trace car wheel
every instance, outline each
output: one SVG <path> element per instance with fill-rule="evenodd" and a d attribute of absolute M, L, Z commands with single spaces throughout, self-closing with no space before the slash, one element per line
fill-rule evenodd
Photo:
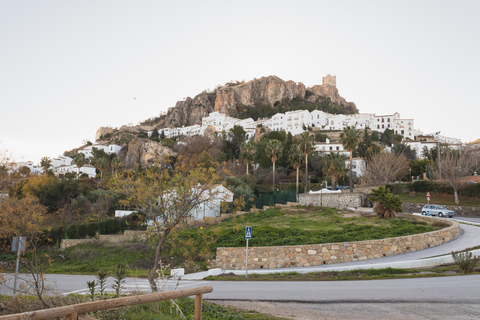
<path fill-rule="evenodd" d="M 443 213 L 439 212 L 441 213 L 438 213 L 439 218 L 440 217 L 443 217 Z"/>
<path fill-rule="evenodd" d="M 424 210 L 421 214 L 424 215 L 426 214 Z"/>

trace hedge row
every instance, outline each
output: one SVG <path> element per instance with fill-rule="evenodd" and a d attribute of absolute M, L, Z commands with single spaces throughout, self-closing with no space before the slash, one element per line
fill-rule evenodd
<path fill-rule="evenodd" d="M 142 224 L 137 215 L 131 215 L 124 218 L 107 218 L 98 222 L 80 223 L 76 223 L 70 224 L 65 228 L 62 226 L 55 227 L 48 231 L 45 235 L 46 240 L 50 243 L 55 244 L 59 243 L 63 238 L 70 239 L 77 239 L 92 238 L 99 234 L 105 235 L 120 234 L 125 230 L 145 230 L 146 226 Z"/>
<path fill-rule="evenodd" d="M 431 191 L 448 194 L 453 194 L 453 188 L 447 185 L 433 181 L 429 180 L 419 180 L 411 183 L 404 183 L 390 184 L 385 186 L 393 193 L 398 194 L 405 193 L 414 191 L 417 192 L 426 192 Z M 459 195 L 476 198 L 480 198 L 480 183 L 475 184 L 463 184 L 459 190 Z"/>

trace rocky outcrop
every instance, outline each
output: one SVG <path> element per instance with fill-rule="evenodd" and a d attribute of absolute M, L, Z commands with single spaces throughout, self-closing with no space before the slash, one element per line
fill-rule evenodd
<path fill-rule="evenodd" d="M 136 165 L 139 164 L 144 167 L 150 166 L 154 164 L 158 161 L 162 161 L 165 156 L 174 155 L 176 154 L 169 148 L 164 146 L 160 143 L 155 142 L 147 139 L 134 139 L 127 145 L 123 146 L 121 151 L 119 154 L 120 159 L 123 161 L 125 169 L 130 170 L 135 169 Z"/>
<path fill-rule="evenodd" d="M 305 99 L 306 88 L 303 83 L 296 83 L 293 81 L 285 81 L 275 76 L 269 76 L 236 85 L 222 87 L 216 90 L 215 110 L 224 113 L 234 116 L 242 106 L 251 106 L 258 107 L 264 105 L 274 106 L 277 101 L 282 102 L 287 102 L 296 98 L 301 99 Z"/>
<path fill-rule="evenodd" d="M 174 108 L 170 108 L 165 120 L 165 124 L 170 127 L 178 127 L 192 125 L 197 124 L 201 124 L 202 117 L 208 116 L 209 113 L 214 111 L 215 99 L 215 94 L 213 93 L 202 92 L 202 93 L 194 97 L 193 99 L 189 97 L 184 101 L 178 101 Z"/>
<path fill-rule="evenodd" d="M 173 127 L 185 126 L 197 124 L 201 124 L 202 117 L 207 116 L 210 112 L 217 111 L 236 117 L 244 107 L 258 107 L 266 105 L 273 106 L 277 103 L 284 105 L 288 105 L 292 100 L 312 102 L 321 102 L 328 99 L 336 105 L 341 106 L 345 113 L 356 113 L 358 111 L 354 103 L 348 102 L 340 96 L 336 87 L 330 83 L 326 83 L 308 88 L 301 82 L 297 83 L 293 81 L 285 81 L 276 76 L 268 76 L 246 82 L 229 83 L 217 89 L 213 92 L 203 92 L 193 98 L 188 97 L 185 101 L 179 101 L 174 108 L 170 108 L 165 118 L 161 119 L 157 126 L 158 127 L 164 126 Z"/>
<path fill-rule="evenodd" d="M 347 102 L 344 98 L 340 96 L 338 90 L 335 86 L 327 85 L 316 85 L 308 89 L 311 93 L 311 95 L 305 99 L 310 102 L 320 102 L 327 98 L 331 100 L 334 104 L 339 105 L 344 107 L 345 113 L 357 113 L 358 111 L 354 103 L 352 102 Z"/>

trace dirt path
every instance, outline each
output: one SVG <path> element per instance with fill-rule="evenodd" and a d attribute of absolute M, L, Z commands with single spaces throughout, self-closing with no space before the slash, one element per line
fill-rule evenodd
<path fill-rule="evenodd" d="M 422 303 L 326 303 L 322 304 L 312 303 L 285 303 L 271 302 L 249 301 L 212 301 L 218 304 L 226 306 L 232 306 L 248 310 L 253 310 L 260 312 L 287 319 L 318 320 L 342 320 L 346 319 L 365 320 L 405 320 L 409 319 L 423 320 L 450 319 L 467 320 L 480 318 L 480 307 L 478 304 Z"/>

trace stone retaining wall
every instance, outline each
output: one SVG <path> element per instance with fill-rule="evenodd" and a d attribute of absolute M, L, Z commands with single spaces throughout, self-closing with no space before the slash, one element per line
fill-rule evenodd
<path fill-rule="evenodd" d="M 354 208 L 361 207 L 363 195 L 359 193 L 353 193 L 347 192 L 337 193 L 315 194 L 299 194 L 299 205 L 308 205 L 312 204 L 314 206 L 335 207 L 333 208 L 341 209 Z"/>
<path fill-rule="evenodd" d="M 445 205 L 446 208 L 455 212 L 456 216 L 461 217 L 470 217 L 475 218 L 480 217 L 480 207 L 455 206 Z M 422 204 L 414 203 L 403 203 L 402 207 L 404 212 L 409 213 L 421 213 L 421 211 L 422 207 L 427 204 L 426 203 Z"/>
<path fill-rule="evenodd" d="M 130 230 L 125 230 L 123 235 L 101 235 L 96 239 L 63 239 L 60 244 L 60 249 L 66 249 L 66 248 L 80 244 L 88 244 L 92 243 L 101 242 L 118 243 L 132 240 L 138 236 L 142 236 L 146 231 Z"/>
<path fill-rule="evenodd" d="M 372 259 L 420 250 L 440 245 L 457 237 L 460 233 L 459 224 L 453 221 L 440 219 L 451 226 L 444 229 L 422 234 L 408 236 L 366 241 L 319 244 L 291 246 L 250 247 L 248 252 L 249 260 L 248 269 L 268 269 L 294 267 L 304 267 Z M 245 269 L 245 247 L 217 247 L 215 266 L 222 269 L 228 269 L 241 270 Z M 416 217 L 420 220 L 433 218 Z"/>

